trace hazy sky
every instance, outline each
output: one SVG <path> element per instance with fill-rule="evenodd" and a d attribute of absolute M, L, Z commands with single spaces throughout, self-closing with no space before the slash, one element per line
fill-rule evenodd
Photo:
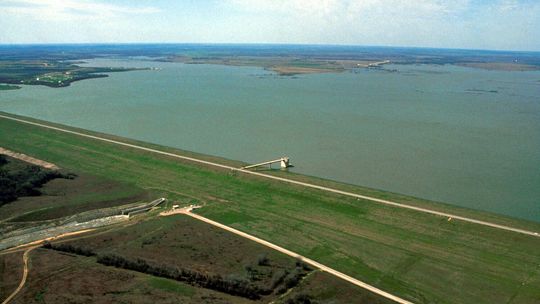
<path fill-rule="evenodd" d="M 0 0 L 0 43 L 75 43 L 98 42 L 150 42 L 285 43 L 343 44 L 466 48 L 489 49 L 540 50 L 540 0 L 219 0 L 34 0 Z"/>

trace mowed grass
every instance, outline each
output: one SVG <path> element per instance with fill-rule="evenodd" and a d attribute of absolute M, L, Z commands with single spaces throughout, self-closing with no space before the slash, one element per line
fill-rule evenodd
<path fill-rule="evenodd" d="M 540 299 L 540 238 L 528 236 L 398 208 L 249 176 L 235 175 L 228 171 L 211 168 L 163 156 L 6 120 L 0 119 L 0 140 L 4 147 L 55 163 L 62 167 L 135 185 L 143 189 L 154 188 L 180 192 L 208 204 L 197 211 L 203 215 L 283 246 L 394 294 L 418 303 L 538 303 Z M 470 212 L 477 218 L 487 218 L 538 231 L 539 224 L 476 212 Z M 402 196 L 383 193 L 379 196 L 420 205 L 427 204 L 446 210 L 453 208 Z M 365 193 L 363 188 L 343 184 L 343 187 Z M 461 214 L 468 211 L 456 208 Z M 376 196 L 378 190 L 369 193 Z"/>

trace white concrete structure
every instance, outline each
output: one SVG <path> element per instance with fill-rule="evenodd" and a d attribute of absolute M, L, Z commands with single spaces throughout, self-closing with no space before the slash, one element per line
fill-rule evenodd
<path fill-rule="evenodd" d="M 266 165 L 270 165 L 274 163 L 280 163 L 280 165 L 281 169 L 285 169 L 289 167 L 291 167 L 289 157 L 282 157 L 279 159 L 273 160 L 260 163 L 243 167 L 240 169 L 248 169 Z"/>

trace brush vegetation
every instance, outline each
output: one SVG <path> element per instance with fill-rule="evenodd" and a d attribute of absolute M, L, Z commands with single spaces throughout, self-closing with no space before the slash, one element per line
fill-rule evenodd
<path fill-rule="evenodd" d="M 25 196 L 37 196 L 41 195 L 40 189 L 45 183 L 58 178 L 71 179 L 75 178 L 75 175 L 70 173 L 66 174 L 53 170 L 44 169 L 35 165 L 29 165 L 17 160 L 0 155 L 0 206 L 17 200 L 17 198 Z"/>

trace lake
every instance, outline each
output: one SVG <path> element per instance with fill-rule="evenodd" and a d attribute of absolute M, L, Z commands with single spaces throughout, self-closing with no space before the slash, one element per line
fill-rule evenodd
<path fill-rule="evenodd" d="M 92 130 L 252 163 L 289 156 L 296 172 L 415 196 L 471 208 L 484 210 L 540 222 L 540 72 L 489 71 L 448 65 L 388 65 L 383 69 L 362 69 L 352 72 L 281 77 L 261 68 L 155 62 L 138 59 L 94 59 L 87 62 L 91 66 L 155 67 L 160 69 L 117 73 L 111 73 L 110 77 L 76 82 L 69 87 L 56 89 L 38 86 L 25 86 L 20 90 L 0 91 L 0 110 Z"/>

